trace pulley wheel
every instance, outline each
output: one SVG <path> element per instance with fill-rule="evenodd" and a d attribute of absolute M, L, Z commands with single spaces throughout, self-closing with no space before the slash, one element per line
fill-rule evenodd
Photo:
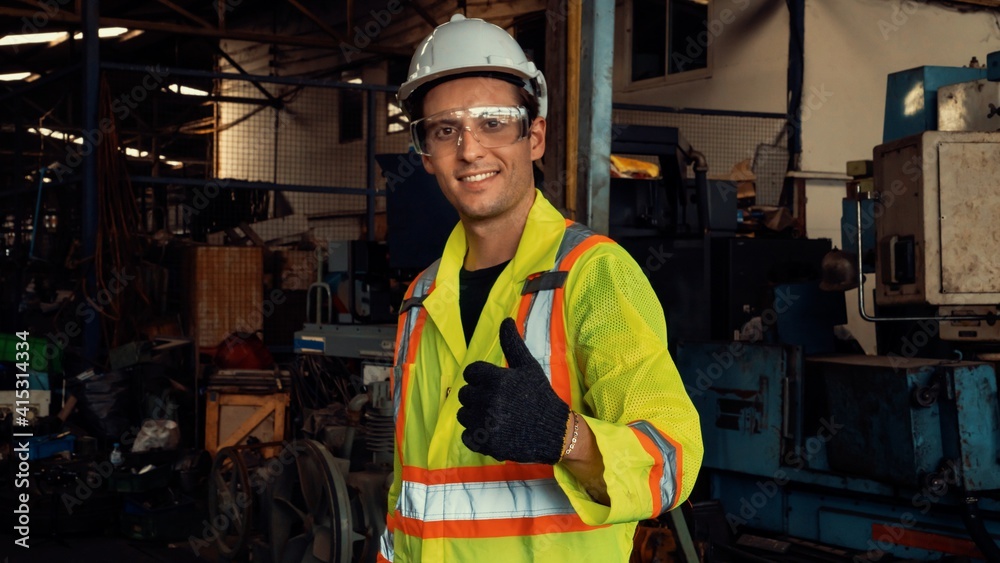
<path fill-rule="evenodd" d="M 247 468 L 239 452 L 231 448 L 222 448 L 216 455 L 212 468 L 208 484 L 208 499 L 209 521 L 216 534 L 216 541 L 220 553 L 229 558 L 235 558 L 245 549 L 251 526 L 253 495 Z"/>
<path fill-rule="evenodd" d="M 297 452 L 295 465 L 285 467 L 277 478 L 272 496 L 270 538 L 274 563 L 350 563 L 352 559 L 352 544 L 363 537 L 353 531 L 349 491 L 335 459 L 325 447 L 313 440 L 302 440 L 293 444 L 292 450 Z"/>

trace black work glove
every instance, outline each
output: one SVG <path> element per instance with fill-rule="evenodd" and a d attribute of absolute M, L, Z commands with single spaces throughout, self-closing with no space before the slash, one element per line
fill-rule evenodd
<path fill-rule="evenodd" d="M 553 390 L 542 368 L 532 355 L 518 333 L 514 320 L 508 317 L 500 324 L 500 343 L 510 368 L 502 368 L 483 361 L 474 362 L 465 369 L 464 376 L 467 383 L 459 392 L 458 398 L 462 405 L 457 414 L 458 421 L 466 428 L 462 435 L 463 442 L 471 450 L 503 461 L 554 464 L 560 460 L 570 408 Z"/>

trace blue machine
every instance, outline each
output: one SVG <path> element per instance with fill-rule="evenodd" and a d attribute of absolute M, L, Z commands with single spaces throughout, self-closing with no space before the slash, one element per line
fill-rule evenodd
<path fill-rule="evenodd" d="M 890 74 L 887 83 L 883 143 L 888 142 L 926 131 L 936 130 L 938 122 L 937 108 L 938 104 L 937 95 L 938 89 L 944 86 L 987 78 L 987 69 L 982 69 L 959 67 L 923 66 Z"/>
<path fill-rule="evenodd" d="M 677 366 L 701 417 L 705 454 L 700 484 L 722 507 L 717 519 L 731 536 L 724 549 L 724 561 L 850 561 L 921 560 L 1000 561 L 1000 401 L 995 360 L 1000 357 L 1000 339 L 962 337 L 963 333 L 994 326 L 998 320 L 993 312 L 961 318 L 926 299 L 899 304 L 875 300 L 880 356 L 831 354 L 822 346 L 841 319 L 808 285 L 788 285 L 799 292 L 780 309 L 776 296 L 772 308 L 758 313 L 759 326 L 746 341 L 679 342 L 676 353 Z M 886 142 L 937 129 L 937 88 L 985 78 L 1000 79 L 1000 53 L 989 54 L 988 69 L 921 67 L 889 75 L 884 136 Z M 889 236 L 909 233 L 901 205 L 886 212 L 889 203 L 861 200 L 861 257 L 871 291 L 873 272 L 884 276 L 884 260 L 906 261 L 898 252 L 875 252 L 896 240 Z M 858 250 L 858 202 L 845 200 L 842 231 L 844 249 Z M 941 256 L 948 252 L 976 252 L 974 239 L 938 249 Z M 890 167 L 875 150 L 875 190 L 879 190 L 880 166 Z M 957 186 L 942 180 L 940 192 L 949 195 Z M 971 292 L 963 308 L 985 299 Z M 914 184 L 913 195 L 924 194 L 926 186 Z M 945 326 L 958 326 L 954 334 L 944 335 Z M 964 276 L 983 275 L 973 266 Z M 882 285 L 898 282 L 883 276 Z"/>
<path fill-rule="evenodd" d="M 969 556 L 979 553 L 963 523 L 964 499 L 1000 490 L 1000 413 L 995 372 L 992 364 L 879 356 L 804 356 L 798 346 L 744 342 L 680 343 L 676 362 L 701 417 L 705 451 L 702 479 L 708 482 L 713 498 L 722 499 L 726 524 L 734 535 L 752 530 L 845 548 L 844 560 L 877 561 L 885 554 L 908 559 L 936 559 L 944 553 Z M 990 534 L 1000 535 L 1000 525 L 994 520 L 985 525 Z M 982 510 L 998 510 L 1000 504 L 982 499 Z"/>

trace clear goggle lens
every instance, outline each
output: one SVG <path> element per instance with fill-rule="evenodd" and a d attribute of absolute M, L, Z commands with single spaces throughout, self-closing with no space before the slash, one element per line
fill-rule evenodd
<path fill-rule="evenodd" d="M 426 156 L 439 156 L 454 153 L 463 139 L 465 131 L 469 131 L 477 142 L 485 148 L 496 148 L 511 145 L 525 138 L 530 127 L 527 111 L 523 106 L 485 106 L 444 111 L 415 121 L 411 123 L 411 135 L 417 152 Z"/>

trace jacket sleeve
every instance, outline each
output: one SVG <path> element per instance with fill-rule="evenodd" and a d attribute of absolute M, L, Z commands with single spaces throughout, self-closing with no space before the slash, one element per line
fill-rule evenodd
<path fill-rule="evenodd" d="M 582 377 L 582 396 L 573 407 L 586 417 L 602 456 L 610 506 L 595 503 L 574 476 L 561 465 L 556 465 L 556 476 L 581 518 L 590 525 L 632 522 L 655 517 L 681 504 L 691 492 L 704 455 L 699 418 L 667 349 L 666 326 L 662 307 L 641 269 L 626 251 L 616 244 L 601 244 L 588 251 L 576 266 L 566 285 L 565 314 L 569 361 L 574 362 Z"/>

